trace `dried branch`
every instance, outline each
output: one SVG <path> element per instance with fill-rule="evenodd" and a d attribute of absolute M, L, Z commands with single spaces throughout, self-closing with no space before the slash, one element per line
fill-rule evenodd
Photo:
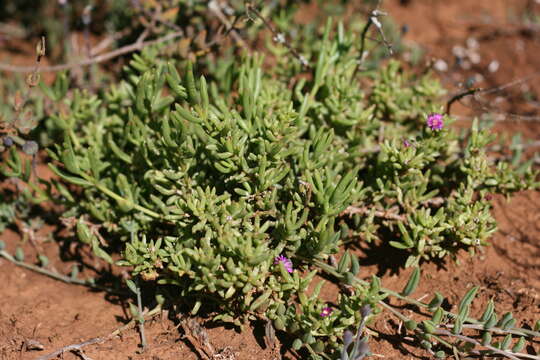
<path fill-rule="evenodd" d="M 127 294 L 123 291 L 103 286 L 92 283 L 87 280 L 83 280 L 67 276 L 30 264 L 17 260 L 4 250 L 0 250 L 0 257 L 2 257 L 18 266 L 22 267 L 63 282 L 65 283 L 72 284 L 80 285 L 100 290 L 105 291 L 109 293 L 114 294 L 125 296 Z"/>
<path fill-rule="evenodd" d="M 394 220 L 403 222 L 407 222 L 407 216 L 398 214 L 399 208 L 395 206 L 387 210 L 376 210 L 374 211 L 368 207 L 348 206 L 339 216 L 344 216 L 346 215 L 351 216 L 355 214 L 366 215 L 372 214 L 376 217 L 381 218 L 388 220 Z M 443 197 L 434 197 L 434 198 L 426 200 L 420 203 L 424 206 L 441 206 L 447 200 Z"/>
<path fill-rule="evenodd" d="M 285 46 L 294 57 L 306 68 L 311 68 L 306 58 L 299 53 L 294 47 L 285 40 L 284 34 L 278 32 L 274 27 L 257 9 L 251 2 L 246 2 L 246 11 L 249 18 L 252 18 L 248 15 L 251 13 L 261 20 L 267 29 L 272 33 L 274 41 Z"/>
<path fill-rule="evenodd" d="M 95 338 L 76 344 L 72 344 L 64 347 L 52 353 L 47 354 L 40 357 L 35 360 L 48 360 L 53 359 L 60 355 L 64 354 L 66 352 L 77 351 L 81 351 L 82 347 L 98 343 L 104 342 L 106 339 L 97 337 L 99 338 Z"/>
<path fill-rule="evenodd" d="M 212 0 L 207 4 L 209 9 L 219 20 L 227 29 L 225 34 L 231 34 L 236 43 L 243 48 L 249 48 L 245 42 L 235 29 L 236 22 L 238 21 L 239 17 L 236 17 L 232 23 L 228 21 L 223 13 L 219 4 L 216 0 Z"/>
<path fill-rule="evenodd" d="M 483 344 L 477 340 L 471 337 L 463 335 L 453 333 L 449 331 L 441 329 L 438 329 L 435 334 L 451 337 L 470 343 L 474 344 L 478 346 L 482 346 L 491 351 L 497 354 L 513 360 L 520 360 L 520 358 L 524 358 L 533 359 L 537 360 L 540 359 L 538 356 L 530 355 L 522 353 L 513 353 L 506 350 L 502 350 L 488 344 Z M 483 352 L 476 350 L 469 351 L 473 354 L 481 355 Z"/>
<path fill-rule="evenodd" d="M 196 350 L 202 359 L 213 359 L 216 353 L 214 349 L 209 340 L 208 334 L 195 319 L 191 318 L 181 318 L 180 321 L 180 325 L 182 328 L 186 337 Z"/>
<path fill-rule="evenodd" d="M 114 33 L 100 41 L 97 45 L 92 48 L 90 52 L 90 57 L 95 57 L 117 40 L 120 39 L 130 33 L 129 29 L 123 29 L 125 30 Z"/>
<path fill-rule="evenodd" d="M 454 95 L 447 103 L 446 113 L 450 115 L 450 108 L 453 102 L 459 101 L 465 97 L 471 95 L 475 103 L 483 110 L 488 112 L 492 112 L 504 115 L 506 121 L 506 117 L 516 118 L 517 120 L 532 121 L 540 121 L 540 116 L 515 114 L 516 113 L 510 113 L 496 108 L 491 105 L 489 101 L 482 100 L 480 95 L 500 92 L 510 87 L 525 83 L 535 78 L 540 76 L 540 71 L 501 85 L 483 89 L 477 88 L 469 89 L 461 93 Z M 462 103 L 463 105 L 473 109 L 475 107 Z"/>
<path fill-rule="evenodd" d="M 42 67 L 40 69 L 41 72 L 57 72 L 82 66 L 86 66 L 106 61 L 128 53 L 140 50 L 147 46 L 165 42 L 179 37 L 183 36 L 183 32 L 175 32 L 154 40 L 136 42 L 132 44 L 124 46 L 111 52 L 105 53 L 96 57 L 84 60 L 79 62 Z M 0 63 L 0 71 L 24 73 L 25 72 L 30 72 L 34 70 L 34 66 L 19 66 L 8 64 Z"/>
<path fill-rule="evenodd" d="M 108 335 L 104 337 L 97 337 L 80 343 L 68 345 L 58 350 L 48 354 L 41 356 L 35 360 L 50 360 L 55 358 L 67 352 L 74 351 L 82 351 L 81 349 L 86 346 L 94 344 L 102 343 L 109 340 L 123 332 L 130 329 L 136 325 L 136 319 L 132 319 L 125 325 L 117 329 Z M 161 307 L 158 306 L 146 314 L 142 314 L 149 319 L 155 316 L 161 311 Z"/>
<path fill-rule="evenodd" d="M 149 18 L 154 22 L 158 22 L 172 30 L 179 32 L 182 32 L 182 37 L 184 33 L 182 28 L 176 24 L 169 21 L 163 19 L 161 15 L 163 15 L 152 12 L 145 7 L 141 5 L 139 1 L 135 0 L 130 1 L 134 7 L 139 11 Z"/>
<path fill-rule="evenodd" d="M 369 38 L 367 34 L 371 25 L 374 25 L 378 30 L 381 36 L 383 44 L 387 47 L 390 55 L 394 54 L 393 53 L 392 45 L 388 42 L 385 36 L 383 31 L 382 26 L 378 18 L 382 16 L 386 15 L 386 13 L 379 11 L 378 8 L 380 4 L 380 0 L 375 9 L 371 11 L 368 17 L 368 20 L 363 29 L 361 35 L 361 42 L 359 54 L 359 58 L 358 58 L 354 73 L 355 74 L 360 70 L 360 66 L 362 62 L 364 57 L 365 47 L 366 38 Z"/>
<path fill-rule="evenodd" d="M 482 91 L 482 89 L 480 88 L 472 88 L 454 95 L 451 99 L 449 99 L 446 105 L 446 114 L 450 116 L 451 105 L 452 107 L 453 103 L 467 96 L 476 94 L 477 93 Z"/>
<path fill-rule="evenodd" d="M 373 210 L 367 207 L 363 207 L 349 206 L 339 215 L 342 216 L 347 215 L 351 216 L 355 214 L 362 214 L 360 215 L 372 214 L 377 217 L 389 220 L 393 220 L 405 222 L 407 218 L 403 215 L 396 214 L 397 206 L 390 209 L 385 211 L 381 210 L 377 210 L 373 211 Z"/>
<path fill-rule="evenodd" d="M 143 312 L 141 294 L 141 289 L 137 282 L 136 288 L 137 292 L 136 295 L 137 299 L 138 317 L 137 315 L 138 324 L 139 322 L 138 327 L 140 332 L 142 349 L 144 351 L 147 345 L 145 333 L 144 322 L 144 317 L 142 317 Z"/>

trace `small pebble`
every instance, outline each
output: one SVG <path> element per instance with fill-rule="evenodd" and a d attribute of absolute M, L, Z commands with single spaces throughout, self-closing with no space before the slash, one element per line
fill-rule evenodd
<path fill-rule="evenodd" d="M 488 66 L 488 71 L 492 73 L 496 72 L 499 68 L 500 67 L 500 63 L 496 60 L 492 60 Z"/>
<path fill-rule="evenodd" d="M 469 58 L 472 63 L 475 64 L 479 64 L 481 60 L 481 55 L 475 52 L 470 52 L 469 54 Z"/>
<path fill-rule="evenodd" d="M 459 45 L 457 45 L 453 47 L 452 50 L 453 55 L 457 57 L 458 58 L 464 58 L 466 55 L 466 49 L 463 47 Z"/>
<path fill-rule="evenodd" d="M 448 70 L 448 65 L 444 60 L 440 59 L 439 59 L 434 63 L 434 67 L 437 71 L 444 72 Z"/>
<path fill-rule="evenodd" d="M 474 38 L 471 37 L 467 39 L 466 43 L 468 48 L 471 49 L 477 49 L 479 48 L 479 44 L 477 40 Z"/>

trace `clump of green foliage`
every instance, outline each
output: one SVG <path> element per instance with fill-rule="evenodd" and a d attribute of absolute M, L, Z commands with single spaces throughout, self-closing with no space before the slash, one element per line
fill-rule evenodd
<path fill-rule="evenodd" d="M 358 38 L 339 25 L 334 32 L 329 22 L 320 39 L 312 37 L 307 55 L 309 68 L 285 56 L 277 57 L 274 67 L 265 66 L 262 55 L 247 55 L 240 61 L 215 61 L 206 76 L 196 77 L 191 63 L 178 64 L 156 56 L 160 47 L 148 47 L 127 67 L 124 79 L 100 94 L 75 91 L 67 97 L 62 84 L 43 88 L 63 109 L 49 118 L 54 127 L 63 131 L 63 142 L 50 147 L 51 168 L 64 182 L 54 184 L 70 214 L 78 217 L 77 234 L 99 256 L 112 263 L 111 250 L 121 248 L 120 265 L 132 266 L 134 277 L 174 286 L 173 298 L 192 299 L 192 315 L 210 301 L 219 310 L 213 319 L 240 325 L 247 320 L 266 319 L 295 338 L 293 348 L 306 347 L 314 358 L 348 356 L 340 347 L 343 334 L 377 315 L 383 298 L 390 295 L 406 298 L 418 284 L 418 268 L 401 295 L 382 288 L 377 276 L 368 282 L 358 280 L 359 259 L 346 251 L 336 266 L 325 264 L 347 242 L 385 242 L 409 254 L 404 265 L 410 266 L 484 246 L 496 227 L 486 195 L 490 193 L 507 194 L 539 185 L 530 167 L 515 168 L 507 162 L 490 160 L 485 149 L 494 137 L 475 122 L 470 131 L 460 134 L 448 126 L 453 120 L 445 116 L 443 129 L 433 129 L 426 125 L 427 115 L 441 111 L 440 96 L 444 93 L 439 83 L 429 75 L 416 76 L 403 70 L 398 62 L 392 61 L 376 72 L 358 72 Z M 440 294 L 424 307 L 435 315 L 419 326 L 421 339 L 430 350 L 439 324 L 445 319 L 455 319 L 455 331 L 479 321 L 467 317 L 475 289 L 463 298 L 458 316 L 442 310 Z M 318 272 L 325 271 L 349 286 L 340 292 L 331 307 L 319 297 L 324 281 L 310 286 Z M 111 237 L 106 249 L 88 226 L 88 221 L 102 223 Z M 5 171 L 24 173 L 15 151 Z M 408 329 L 415 332 L 418 324 L 402 315 Z M 512 328 L 516 322 L 482 327 L 487 334 L 494 326 Z M 365 342 L 358 337 L 353 354 Z M 353 343 L 350 335 L 346 335 L 346 347 Z M 493 310 L 482 323 L 491 321 Z"/>

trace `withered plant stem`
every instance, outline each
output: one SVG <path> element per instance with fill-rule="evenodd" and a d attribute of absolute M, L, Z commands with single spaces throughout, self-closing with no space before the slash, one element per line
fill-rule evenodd
<path fill-rule="evenodd" d="M 183 32 L 175 32 L 153 40 L 145 41 L 132 43 L 132 44 L 124 46 L 120 48 L 89 59 L 84 60 L 79 62 L 40 67 L 40 72 L 56 72 L 78 67 L 90 65 L 103 62 L 132 52 L 140 50 L 145 47 L 151 45 L 165 42 L 183 36 Z M 0 63 L 0 71 L 11 72 L 17 72 L 19 73 L 32 72 L 36 66 L 18 66 L 10 64 Z"/>
<path fill-rule="evenodd" d="M 123 326 L 117 329 L 108 335 L 104 337 L 98 337 L 79 343 L 65 346 L 58 350 L 48 354 L 41 356 L 35 360 L 49 360 L 54 359 L 63 353 L 75 350 L 80 350 L 82 347 L 107 341 L 127 330 L 128 330 L 136 325 L 137 319 L 134 318 L 127 323 Z M 149 319 L 161 312 L 161 306 L 158 305 L 157 307 L 145 314 L 140 315 L 143 317 L 147 317 Z"/>
<path fill-rule="evenodd" d="M 24 262 L 16 260 L 15 258 L 5 251 L 1 249 L 0 256 L 20 267 L 45 275 L 57 280 L 70 284 L 80 285 L 104 291 L 113 294 L 125 296 L 127 293 L 123 291 L 91 283 L 86 280 L 77 279 L 54 272 L 41 267 L 37 266 Z"/>

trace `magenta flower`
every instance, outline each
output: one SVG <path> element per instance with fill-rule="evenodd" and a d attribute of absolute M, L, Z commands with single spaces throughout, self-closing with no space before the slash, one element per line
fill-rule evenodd
<path fill-rule="evenodd" d="M 403 146 L 406 148 L 410 147 L 412 145 L 409 140 L 405 139 L 403 141 Z"/>
<path fill-rule="evenodd" d="M 277 265 L 281 262 L 284 266 L 288 273 L 292 273 L 293 271 L 293 265 L 290 259 L 282 255 L 278 255 L 280 256 L 275 257 L 274 262 L 275 265 Z"/>
<path fill-rule="evenodd" d="M 327 306 L 326 308 L 325 306 L 320 314 L 321 317 L 326 317 L 330 315 L 333 311 L 333 309 L 332 308 Z"/>
<path fill-rule="evenodd" d="M 444 125 L 443 120 L 443 115 L 436 113 L 434 113 L 427 116 L 427 126 L 432 130 L 440 130 L 442 129 Z"/>

